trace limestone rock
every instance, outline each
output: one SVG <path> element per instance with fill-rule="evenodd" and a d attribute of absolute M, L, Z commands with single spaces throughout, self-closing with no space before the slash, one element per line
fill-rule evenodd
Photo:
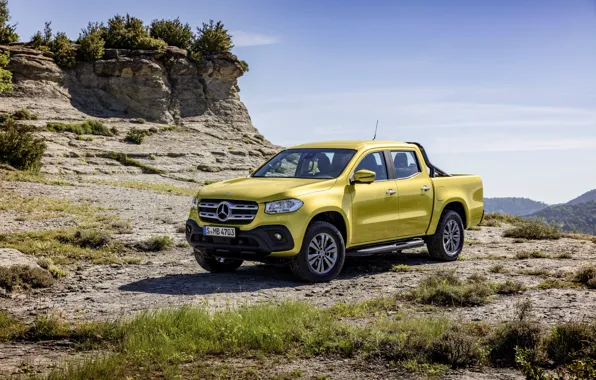
<path fill-rule="evenodd" d="M 24 265 L 26 266 L 40 268 L 36 261 L 33 257 L 26 255 L 19 251 L 14 249 L 0 248 L 0 267 L 9 267 L 15 265 Z"/>

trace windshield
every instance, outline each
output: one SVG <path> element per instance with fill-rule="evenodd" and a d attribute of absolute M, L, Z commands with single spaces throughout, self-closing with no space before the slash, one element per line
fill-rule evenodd
<path fill-rule="evenodd" d="M 307 149 L 289 149 L 281 152 L 254 173 L 252 177 L 293 178 L 329 179 L 338 177 L 344 170 L 356 151 L 349 149 Z"/>

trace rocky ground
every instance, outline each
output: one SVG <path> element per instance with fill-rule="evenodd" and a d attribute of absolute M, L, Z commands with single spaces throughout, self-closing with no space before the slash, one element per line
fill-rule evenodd
<path fill-rule="evenodd" d="M 502 237 L 502 228 L 488 227 L 466 232 L 467 245 L 460 261 L 443 263 L 430 260 L 422 249 L 367 258 L 349 259 L 343 272 L 337 280 L 326 284 L 305 284 L 296 282 L 286 268 L 247 262 L 234 274 L 208 274 L 198 266 L 177 227 L 186 219 L 191 197 L 176 195 L 163 191 L 126 188 L 118 186 L 91 184 L 83 177 L 67 186 L 31 182 L 5 181 L 0 183 L 2 190 L 29 196 L 67 199 L 76 203 L 89 201 L 131 221 L 133 232 L 116 238 L 137 240 L 156 235 L 171 235 L 177 243 L 177 247 L 157 253 L 139 253 L 140 263 L 99 265 L 83 262 L 67 266 L 68 275 L 48 289 L 11 293 L 0 299 L 0 309 L 31 321 L 36 315 L 57 312 L 69 320 L 98 319 L 115 319 L 141 310 L 180 305 L 206 305 L 213 310 L 261 302 L 277 302 L 285 300 L 303 300 L 322 306 L 329 306 L 341 301 L 352 302 L 404 292 L 418 284 L 421 279 L 438 270 L 453 269 L 462 277 L 480 273 L 492 281 L 516 280 L 531 289 L 515 296 L 498 296 L 485 306 L 475 307 L 428 309 L 414 309 L 415 313 L 444 315 L 455 319 L 494 322 L 510 318 L 514 303 L 521 298 L 530 298 L 534 304 L 537 318 L 546 324 L 574 320 L 591 320 L 595 319 L 596 292 L 584 289 L 532 289 L 546 278 L 595 262 L 596 245 L 590 241 L 566 238 L 553 241 L 520 241 Z M 46 366 L 71 353 L 72 347 L 56 343 L 41 345 L 25 343 L 0 344 L 1 373 L 18 373 L 29 366 Z M 30 230 L 29 220 L 22 221 L 18 213 L 0 212 L 0 233 Z M 546 258 L 518 259 L 518 252 L 542 252 Z M 390 268 L 402 264 L 410 267 L 412 271 L 396 272 Z M 45 221 L 45 228 L 56 228 L 51 219 Z M 371 373 L 371 378 L 385 378 L 376 370 Z M 504 370 L 501 379 L 516 375 Z M 291 361 L 285 365 L 289 368 L 298 364 Z M 135 181 L 147 180 L 140 175 Z"/>

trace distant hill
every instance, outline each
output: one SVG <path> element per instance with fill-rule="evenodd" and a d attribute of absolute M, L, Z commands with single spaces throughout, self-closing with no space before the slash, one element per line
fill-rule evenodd
<path fill-rule="evenodd" d="M 484 207 L 486 212 L 492 212 L 520 216 L 529 215 L 548 207 L 547 203 L 532 200 L 527 198 L 511 197 L 504 197 L 500 198 L 484 198 Z"/>
<path fill-rule="evenodd" d="M 532 214 L 529 217 L 533 219 L 544 219 L 546 222 L 558 225 L 564 231 L 575 231 L 593 234 L 596 234 L 596 200 L 583 203 L 556 205 L 548 207 Z"/>
<path fill-rule="evenodd" d="M 596 189 L 589 191 L 578 197 L 568 202 L 567 204 L 570 205 L 578 204 L 587 202 L 592 201 L 596 201 Z"/>

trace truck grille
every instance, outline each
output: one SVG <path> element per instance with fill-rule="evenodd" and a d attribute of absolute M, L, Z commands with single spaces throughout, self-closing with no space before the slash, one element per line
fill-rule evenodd
<path fill-rule="evenodd" d="M 222 223 L 223 224 L 248 224 L 255 218 L 258 211 L 258 205 L 256 202 L 248 201 L 227 200 L 209 199 L 202 199 L 199 204 L 199 216 L 202 221 Z"/>

